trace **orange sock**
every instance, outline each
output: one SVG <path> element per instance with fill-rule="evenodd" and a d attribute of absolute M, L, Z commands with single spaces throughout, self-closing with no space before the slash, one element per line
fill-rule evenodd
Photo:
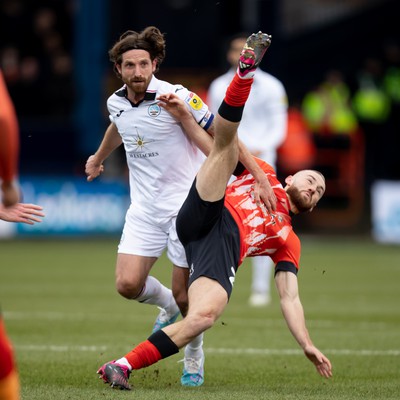
<path fill-rule="evenodd" d="M 162 359 L 170 356 L 179 352 L 179 348 L 164 331 L 160 330 L 151 335 L 148 339 L 137 346 L 130 352 L 124 356 L 126 358 L 133 369 L 140 369 L 151 365 Z"/>
<path fill-rule="evenodd" d="M 251 88 L 254 79 L 241 79 L 236 73 L 227 89 L 224 101 L 227 104 L 231 106 L 236 107 L 244 106 L 248 98 Z"/>
<path fill-rule="evenodd" d="M 128 361 L 134 370 L 140 369 L 151 365 L 162 359 L 161 353 L 159 351 L 148 339 L 137 346 L 130 352 L 124 356 Z"/>

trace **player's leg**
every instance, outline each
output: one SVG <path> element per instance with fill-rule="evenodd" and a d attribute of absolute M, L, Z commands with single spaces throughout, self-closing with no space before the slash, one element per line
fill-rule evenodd
<path fill-rule="evenodd" d="M 219 318 L 228 302 L 228 295 L 225 289 L 215 280 L 203 276 L 197 279 L 190 285 L 188 293 L 189 299 L 189 307 L 188 312 L 184 319 L 163 329 L 163 330 L 176 345 L 180 349 L 201 333 L 212 327 L 216 320 Z"/>
<path fill-rule="evenodd" d="M 168 237 L 168 249 L 167 253 L 168 257 L 174 264 L 172 279 L 172 290 L 174 298 L 181 312 L 182 316 L 186 316 L 188 308 L 188 289 L 189 271 L 185 251 L 181 243 L 178 238 L 176 231 L 175 221 L 172 222 Z M 189 343 L 186 346 L 184 351 L 183 368 L 181 379 L 182 386 L 201 386 L 204 382 L 204 362 L 203 339 L 203 334 L 200 334 Z"/>
<path fill-rule="evenodd" d="M 117 290 L 124 298 L 136 300 L 141 303 L 155 305 L 160 308 L 160 312 L 153 327 L 153 331 L 159 330 L 164 326 L 175 321 L 179 314 L 179 310 L 173 297 L 171 290 L 166 287 L 157 279 L 149 275 L 150 270 L 157 260 L 157 257 L 149 257 L 127 254 L 118 253 L 116 269 L 116 284 Z"/>
<path fill-rule="evenodd" d="M 188 303 L 188 297 L 187 293 L 188 289 L 189 269 L 186 267 L 179 267 L 174 265 L 172 276 L 172 287 L 171 285 L 173 295 L 178 306 L 183 316 L 187 315 Z"/>
<path fill-rule="evenodd" d="M 103 365 L 98 371 L 101 379 L 112 386 L 122 389 L 130 390 L 131 387 L 128 381 L 131 371 L 141 369 L 149 366 L 161 360 L 177 353 L 179 349 L 186 345 L 201 333 L 210 328 L 222 313 L 228 301 L 228 296 L 226 291 L 217 281 L 205 277 L 201 277 L 194 281 L 189 289 L 189 304 L 194 305 L 189 307 L 188 313 L 185 318 L 166 327 L 152 334 L 148 339 L 136 346 L 133 350 L 126 354 L 121 358 Z"/>
<path fill-rule="evenodd" d="M 238 161 L 239 154 L 237 132 L 238 123 L 232 123 L 217 116 L 215 123 L 215 128 L 214 145 L 209 155 L 201 167 L 197 175 L 196 182 L 196 188 L 202 200 L 213 202 L 221 199 L 225 193 L 227 183 Z"/>
<path fill-rule="evenodd" d="M 183 363 L 184 363 L 181 379 L 181 384 L 184 386 L 201 386 L 204 382 L 204 362 L 205 358 L 203 348 L 203 342 L 204 334 L 202 333 L 197 336 L 189 343 L 185 346 Z M 188 291 L 189 269 L 180 267 L 174 266 L 172 284 L 172 290 L 175 300 L 179 307 L 183 317 L 187 316 L 188 306 Z"/>
<path fill-rule="evenodd" d="M 237 129 L 239 125 L 245 104 L 248 98 L 253 80 L 254 73 L 270 43 L 270 36 L 260 32 L 250 36 L 247 40 L 239 59 L 237 72 L 231 82 L 227 89 L 225 97 L 219 109 L 215 119 L 215 129 L 214 142 L 212 150 L 200 169 L 197 176 L 196 187 L 199 194 L 202 199 L 208 201 L 216 201 L 222 198 L 225 193 L 226 186 L 237 164 L 239 153 L 238 146 Z"/>
<path fill-rule="evenodd" d="M 176 319 L 179 314 L 179 310 L 172 295 L 172 291 L 166 287 L 157 279 L 149 275 L 150 271 L 157 259 L 161 256 L 167 245 L 168 237 L 164 229 L 155 224 L 147 217 L 130 209 L 127 214 L 125 224 L 120 243 L 118 247 L 118 254 L 116 268 L 116 283 L 117 291 L 124 297 L 128 299 L 133 299 L 142 303 L 155 305 L 160 308 L 160 313 L 153 327 L 153 331 L 157 330 Z"/>

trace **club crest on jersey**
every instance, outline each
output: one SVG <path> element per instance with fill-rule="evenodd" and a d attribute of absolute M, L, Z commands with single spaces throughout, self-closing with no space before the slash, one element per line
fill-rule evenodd
<path fill-rule="evenodd" d="M 153 117 L 157 117 L 161 112 L 161 107 L 157 104 L 153 104 L 148 107 L 148 112 L 149 116 Z"/>
<path fill-rule="evenodd" d="M 199 110 L 202 108 L 203 104 L 203 103 L 199 96 L 191 92 L 186 100 L 192 109 Z"/>

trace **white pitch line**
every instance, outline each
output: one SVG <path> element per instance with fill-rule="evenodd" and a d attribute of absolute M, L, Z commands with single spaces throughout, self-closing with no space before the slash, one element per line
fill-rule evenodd
<path fill-rule="evenodd" d="M 34 351 L 57 352 L 74 352 L 72 351 L 79 352 L 103 352 L 107 350 L 107 346 L 92 346 L 78 345 L 74 346 L 66 345 L 18 345 L 14 344 L 13 346 L 16 350 L 27 351 Z"/>
<path fill-rule="evenodd" d="M 247 355 L 267 356 L 270 355 L 303 355 L 303 351 L 298 349 L 278 349 L 234 348 L 205 348 L 204 351 L 209 354 Z M 17 351 L 24 351 L 69 352 L 73 351 L 78 352 L 104 352 L 107 350 L 107 346 L 92 346 L 78 345 L 74 346 L 66 345 L 14 345 Z M 400 356 L 400 350 L 395 349 L 383 350 L 375 350 L 361 349 L 357 350 L 353 349 L 328 349 L 323 352 L 329 355 L 374 356 Z"/>
<path fill-rule="evenodd" d="M 244 355 L 258 355 L 262 356 L 267 355 L 304 355 L 303 351 L 299 349 L 261 349 L 249 348 L 245 349 L 241 348 L 236 349 L 218 348 L 204 348 L 205 352 L 217 354 Z M 345 355 L 368 356 L 400 356 L 400 350 L 395 349 L 385 350 L 372 350 L 362 349 L 358 350 L 352 349 L 327 349 L 323 352 L 327 354 L 338 355 Z"/>

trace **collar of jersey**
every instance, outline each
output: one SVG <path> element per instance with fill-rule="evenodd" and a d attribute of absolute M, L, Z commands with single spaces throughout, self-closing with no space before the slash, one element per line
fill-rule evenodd
<path fill-rule="evenodd" d="M 128 99 L 127 95 L 127 91 L 126 84 L 120 91 L 116 92 L 117 95 L 123 97 L 130 102 L 133 107 L 136 107 L 144 101 L 152 101 L 156 99 L 157 90 L 156 87 L 156 82 L 159 80 L 153 75 L 152 79 L 150 82 L 143 99 L 138 103 L 137 104 L 133 103 Z"/>

